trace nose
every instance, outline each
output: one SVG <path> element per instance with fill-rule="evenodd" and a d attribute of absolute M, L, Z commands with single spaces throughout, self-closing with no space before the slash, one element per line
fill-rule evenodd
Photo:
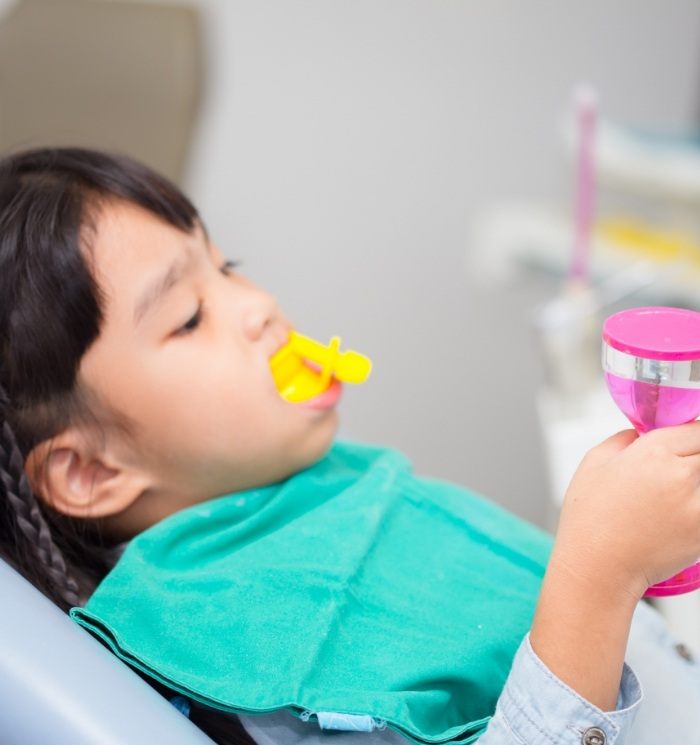
<path fill-rule="evenodd" d="M 275 296 L 251 283 L 247 283 L 241 317 L 242 330 L 246 338 L 253 342 L 258 341 L 267 332 L 268 327 L 280 320 L 281 314 Z"/>

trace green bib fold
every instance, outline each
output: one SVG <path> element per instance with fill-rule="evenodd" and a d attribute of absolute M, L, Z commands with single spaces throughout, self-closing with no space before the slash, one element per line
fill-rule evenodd
<path fill-rule="evenodd" d="M 135 537 L 84 608 L 73 608 L 70 616 L 102 640 L 125 662 L 181 693 L 210 706 L 236 713 L 260 713 L 283 709 L 305 718 L 333 712 L 384 723 L 415 743 L 471 742 L 482 735 L 506 680 L 515 652 L 529 629 L 552 541 L 549 535 L 486 500 L 452 484 L 414 476 L 406 459 L 396 451 L 338 442 L 319 463 L 281 483 L 213 499 L 174 514 Z"/>

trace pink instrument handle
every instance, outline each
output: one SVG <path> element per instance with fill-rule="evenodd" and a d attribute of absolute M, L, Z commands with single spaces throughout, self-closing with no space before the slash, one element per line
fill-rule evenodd
<path fill-rule="evenodd" d="M 595 165 L 594 146 L 597 115 L 597 97 L 594 90 L 586 87 L 578 90 L 575 98 L 578 141 L 576 176 L 576 196 L 573 253 L 569 276 L 571 282 L 584 282 L 588 280 L 590 245 L 593 218 L 595 206 Z"/>

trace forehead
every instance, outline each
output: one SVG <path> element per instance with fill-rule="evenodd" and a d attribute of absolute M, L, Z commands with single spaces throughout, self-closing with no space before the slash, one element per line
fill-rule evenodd
<path fill-rule="evenodd" d="M 197 225 L 191 233 L 187 233 L 171 225 L 138 205 L 123 201 L 113 201 L 102 206 L 94 222 L 94 229 L 89 240 L 89 258 L 95 278 L 105 297 L 107 316 L 112 315 L 116 308 L 133 308 L 135 299 L 145 284 L 175 262 L 206 244 L 206 237 L 201 226 Z"/>
<path fill-rule="evenodd" d="M 172 261 L 187 251 L 201 246 L 204 239 L 204 232 L 199 224 L 191 233 L 186 233 L 139 206 L 125 201 L 113 201 L 102 206 L 95 221 L 93 234 L 90 242 L 90 252 L 97 273 L 112 277 L 128 274 L 141 275 L 146 270 L 161 267 L 164 261 Z"/>

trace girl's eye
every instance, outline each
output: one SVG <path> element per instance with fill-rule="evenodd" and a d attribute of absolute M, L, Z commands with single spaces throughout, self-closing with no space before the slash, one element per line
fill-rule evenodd
<path fill-rule="evenodd" d="M 174 336 L 181 336 L 186 335 L 192 332 L 200 325 L 203 315 L 203 305 L 200 303 L 194 315 L 184 324 L 174 332 Z M 240 265 L 240 262 L 231 260 L 227 260 L 219 269 L 221 273 L 227 276 L 231 275 L 234 269 Z"/>
<path fill-rule="evenodd" d="M 182 326 L 176 330 L 175 335 L 180 336 L 190 333 L 198 327 L 202 319 L 202 312 L 203 310 L 201 302 L 194 315 Z"/>
<path fill-rule="evenodd" d="M 232 274 L 234 269 L 240 266 L 240 262 L 232 260 L 227 260 L 220 268 L 221 273 L 228 276 L 228 275 Z"/>

